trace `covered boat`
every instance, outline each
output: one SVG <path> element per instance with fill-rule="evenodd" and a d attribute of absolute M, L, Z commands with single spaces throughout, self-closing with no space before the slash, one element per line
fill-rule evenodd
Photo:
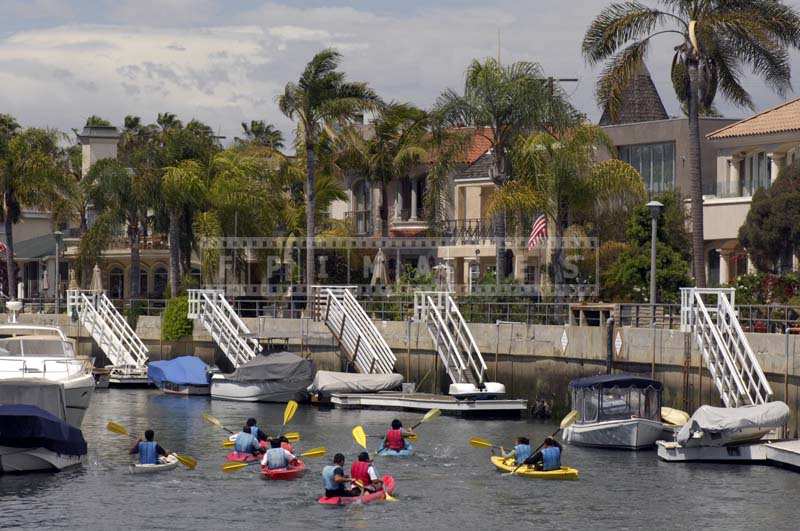
<path fill-rule="evenodd" d="M 731 408 L 714 407 L 706 405 L 700 407 L 677 433 L 676 442 L 684 447 L 699 446 L 722 446 L 752 442 L 759 440 L 772 431 L 784 427 L 789 419 L 790 413 L 789 408 L 784 402 L 776 401 L 771 403 Z"/>
<path fill-rule="evenodd" d="M 318 394 L 329 395 L 333 393 L 366 393 L 396 390 L 402 388 L 403 376 L 399 374 L 372 374 L 348 373 L 320 370 L 316 374 L 312 383 L 308 388 L 309 394 Z"/>
<path fill-rule="evenodd" d="M 651 448 L 667 428 L 660 419 L 662 384 L 652 379 L 626 374 L 610 374 L 588 377 L 574 380 L 569 384 L 572 401 L 572 409 L 579 412 L 579 420 L 564 430 L 563 438 L 566 442 L 577 445 L 628 449 Z"/>
<path fill-rule="evenodd" d="M 307 389 L 312 382 L 315 372 L 315 366 L 313 362 L 289 352 L 284 351 L 263 356 L 259 356 L 237 368 L 232 374 L 213 374 L 211 381 L 211 398 L 252 402 L 286 402 L 290 400 L 303 401 L 308 398 Z"/>
<path fill-rule="evenodd" d="M 210 395 L 210 377 L 209 366 L 195 356 L 182 356 L 169 360 L 149 362 L 147 370 L 148 379 L 165 393 L 185 395 Z"/>

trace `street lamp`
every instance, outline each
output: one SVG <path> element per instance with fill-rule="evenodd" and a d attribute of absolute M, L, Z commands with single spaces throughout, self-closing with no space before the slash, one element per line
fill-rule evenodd
<path fill-rule="evenodd" d="M 60 309 L 59 293 L 60 283 L 60 251 L 63 235 L 62 231 L 55 231 L 53 234 L 56 246 L 55 253 L 55 308 L 56 318 L 57 320 Z"/>
<path fill-rule="evenodd" d="M 656 251 L 657 229 L 657 223 L 664 206 L 663 204 L 657 201 L 650 201 L 647 205 L 651 215 L 651 248 L 650 281 L 650 300 L 652 311 L 652 319 L 654 324 L 656 317 Z"/>

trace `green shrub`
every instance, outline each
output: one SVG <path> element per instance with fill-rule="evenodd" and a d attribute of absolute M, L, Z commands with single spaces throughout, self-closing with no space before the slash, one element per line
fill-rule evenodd
<path fill-rule="evenodd" d="M 188 307 L 188 296 L 183 295 L 168 300 L 164 311 L 162 315 L 162 323 L 161 332 L 162 340 L 167 341 L 177 341 L 185 337 L 192 335 L 193 327 L 192 321 L 187 317 Z"/>
<path fill-rule="evenodd" d="M 144 305 L 141 301 L 133 301 L 129 307 L 125 309 L 125 318 L 131 328 L 132 328 L 135 332 L 139 316 L 143 315 L 145 314 Z"/>

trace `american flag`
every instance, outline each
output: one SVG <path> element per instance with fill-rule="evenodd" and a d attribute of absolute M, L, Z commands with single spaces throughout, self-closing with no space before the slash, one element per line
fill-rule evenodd
<path fill-rule="evenodd" d="M 535 219 L 532 226 L 532 230 L 529 237 L 527 247 L 528 251 L 532 251 L 540 242 L 547 238 L 548 235 L 547 230 L 547 221 L 546 217 L 543 213 Z"/>

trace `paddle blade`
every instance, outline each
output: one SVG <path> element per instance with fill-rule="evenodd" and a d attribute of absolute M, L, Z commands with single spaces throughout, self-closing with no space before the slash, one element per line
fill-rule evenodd
<path fill-rule="evenodd" d="M 423 423 L 438 417 L 441 415 L 441 410 L 437 408 L 433 409 L 432 409 L 426 413 L 424 417 L 421 419 L 420 423 Z"/>
<path fill-rule="evenodd" d="M 228 473 L 233 472 L 240 470 L 249 466 L 249 463 L 243 462 L 230 461 L 223 464 L 221 468 L 224 473 Z"/>
<path fill-rule="evenodd" d="M 560 429 L 564 429 L 571 425 L 578 419 L 579 414 L 576 410 L 571 410 L 562 420 L 560 424 Z"/>
<path fill-rule="evenodd" d="M 469 439 L 469 444 L 474 447 L 479 448 L 492 448 L 495 446 L 491 442 L 483 438 L 477 437 L 473 437 Z"/>
<path fill-rule="evenodd" d="M 394 497 L 386 491 L 384 490 L 385 501 L 394 502 L 398 501 L 398 499 Z"/>
<path fill-rule="evenodd" d="M 182 454 L 177 454 L 176 452 L 175 456 L 183 465 L 192 470 L 196 468 L 197 464 L 198 463 L 196 459 L 190 456 Z"/>
<path fill-rule="evenodd" d="M 211 424 L 221 428 L 222 424 L 217 418 L 212 416 L 207 413 L 203 413 L 202 418 L 207 422 Z"/>
<path fill-rule="evenodd" d="M 284 426 L 292 419 L 296 412 L 298 408 L 298 404 L 295 400 L 290 400 L 287 404 L 284 413 L 283 424 Z"/>
<path fill-rule="evenodd" d="M 357 444 L 361 445 L 365 450 L 367 447 L 367 437 L 363 427 L 359 425 L 353 428 L 352 433 L 353 437 Z"/>
<path fill-rule="evenodd" d="M 301 440 L 301 436 L 299 432 L 289 432 L 282 435 L 287 438 L 290 442 L 296 442 L 300 440 Z"/>
<path fill-rule="evenodd" d="M 222 445 L 223 448 L 230 448 L 234 447 L 235 443 L 235 441 L 230 440 L 226 440 Z"/>
<path fill-rule="evenodd" d="M 110 431 L 122 435 L 128 436 L 129 434 L 125 427 L 118 423 L 113 421 L 109 421 L 106 427 Z"/>
<path fill-rule="evenodd" d="M 416 442 L 418 438 L 418 436 L 416 433 L 412 433 L 405 436 L 405 438 L 412 442 Z"/>
<path fill-rule="evenodd" d="M 318 447 L 307 451 L 300 454 L 301 457 L 322 457 L 326 455 L 327 451 L 326 447 Z"/>

